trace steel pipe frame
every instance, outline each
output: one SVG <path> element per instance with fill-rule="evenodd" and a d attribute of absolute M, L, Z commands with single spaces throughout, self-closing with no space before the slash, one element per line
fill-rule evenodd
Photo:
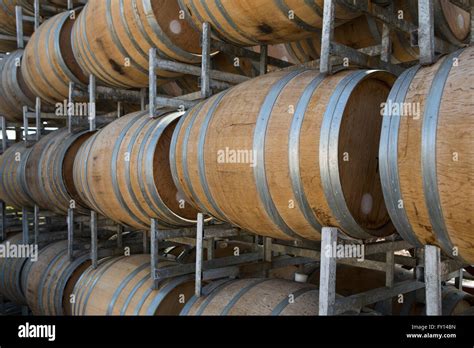
<path fill-rule="evenodd" d="M 320 69 L 320 73 L 331 73 L 332 68 L 331 55 L 333 54 L 340 57 L 347 57 L 353 62 L 360 66 L 372 68 L 376 67 L 385 69 L 397 75 L 398 75 L 404 70 L 400 66 L 390 63 L 390 30 L 399 30 L 411 34 L 417 31 L 419 32 L 420 61 L 423 64 L 431 64 L 434 60 L 436 51 L 445 53 L 454 50 L 455 46 L 434 36 L 433 13 L 433 6 L 430 0 L 419 0 L 419 30 L 414 24 L 398 18 L 392 13 L 393 5 L 386 8 L 381 7 L 374 4 L 370 9 L 366 0 L 351 4 L 341 0 L 325 2 L 323 18 L 322 40 L 321 47 L 321 57 L 319 61 Z M 350 9 L 359 11 L 383 21 L 383 30 L 381 48 L 381 56 L 378 62 L 370 58 L 376 54 L 370 49 L 362 49 L 356 50 L 344 45 L 339 44 L 333 41 L 335 2 Z M 472 7 L 469 9 L 474 13 Z"/>

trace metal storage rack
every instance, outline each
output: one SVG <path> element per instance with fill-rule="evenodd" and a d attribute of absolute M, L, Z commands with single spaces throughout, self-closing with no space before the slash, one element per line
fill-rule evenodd
<path fill-rule="evenodd" d="M 433 246 L 426 246 L 423 253 L 419 250 L 411 257 L 395 255 L 396 251 L 414 248 L 409 243 L 395 238 L 368 243 L 352 240 L 353 243 L 363 243 L 367 259 L 359 262 L 353 259 L 337 259 L 326 255 L 323 251 L 327 245 L 346 243 L 347 239 L 335 228 L 323 227 L 321 242 L 296 241 L 292 243 L 255 236 L 254 252 L 214 260 L 212 251 L 215 240 L 250 234 L 227 224 L 204 226 L 204 217 L 199 213 L 197 227 L 169 230 L 158 229 L 158 221 L 151 219 L 150 244 L 144 230 L 142 251 L 151 253 L 151 275 L 154 288 L 158 288 L 163 279 L 185 274 L 195 274 L 196 284 L 195 294 L 201 297 L 203 281 L 226 277 L 237 277 L 242 266 L 253 262 L 262 273 L 274 268 L 318 262 L 321 270 L 319 308 L 320 315 L 334 315 L 357 309 L 376 302 L 385 301 L 384 314 L 391 314 L 391 299 L 395 296 L 425 288 L 427 301 L 427 315 L 441 315 L 441 281 L 456 277 L 462 278 L 462 265 L 450 259 L 441 259 L 440 248 Z M 96 85 L 96 76 L 90 75 L 88 89 L 69 83 L 69 103 L 78 97 L 89 97 L 89 129 L 94 132 L 99 124 L 105 124 L 121 116 L 121 102 L 128 101 L 141 105 L 142 110 L 148 109 L 151 117 L 155 117 L 155 111 L 160 108 L 184 110 L 211 96 L 214 90 L 222 90 L 250 79 L 245 76 L 211 69 L 211 50 L 218 50 L 233 55 L 258 61 L 260 74 L 266 74 L 268 64 L 281 68 L 292 68 L 291 64 L 268 56 L 267 46 L 262 45 L 259 53 L 211 39 L 212 27 L 204 22 L 202 33 L 202 65 L 198 66 L 170 61 L 157 57 L 157 49 L 150 49 L 149 60 L 149 88 L 140 90 L 120 90 Z M 325 1 L 322 34 L 321 59 L 303 65 L 319 67 L 321 73 L 332 73 L 334 64 L 340 62 L 339 57 L 345 57 L 360 67 L 381 68 L 400 75 L 404 67 L 390 63 L 390 32 L 396 30 L 413 35 L 417 31 L 421 65 L 434 63 L 435 52 L 446 52 L 452 50 L 452 46 L 434 36 L 433 8 L 430 0 L 419 0 L 419 29 L 413 24 L 395 17 L 389 8 L 374 6 L 369 8 L 367 0 L 354 0 L 351 5 L 345 0 Z M 336 2 L 384 22 L 381 43 L 373 47 L 356 50 L 333 41 L 334 6 Z M 340 299 L 335 296 L 336 267 L 338 263 L 375 270 L 385 271 L 387 286 Z M 156 68 L 200 77 L 200 91 L 178 97 L 157 95 L 157 85 Z M 92 263 L 96 267 L 99 253 L 98 214 L 92 210 L 90 216 L 75 217 L 73 209 L 69 209 L 67 219 L 67 235 L 70 259 L 74 258 L 75 223 L 88 224 L 90 229 Z M 184 244 L 196 247 L 196 263 L 178 265 L 172 268 L 159 269 L 158 264 L 162 258 L 158 252 L 170 245 L 169 241 L 178 239 Z M 26 141 L 30 140 L 28 136 L 28 119 L 35 119 L 37 130 L 35 140 L 39 140 L 42 120 L 59 118 L 55 115 L 41 113 L 41 100 L 37 98 L 35 112 L 25 109 L 23 126 Z M 17 37 L 18 47 L 23 47 L 23 41 L 29 39 L 23 37 L 22 20 L 33 21 L 38 28 L 40 20 L 39 0 L 35 0 L 35 17 L 22 16 L 21 9 L 17 9 Z M 416 268 L 416 279 L 399 283 L 394 282 L 394 264 Z M 96 115 L 95 104 L 96 98 L 117 101 L 117 112 L 104 115 Z M 16 220 L 18 213 L 6 215 L 4 203 L 0 202 L 1 213 L 0 240 L 6 238 L 6 228 L 12 217 Z M 474 4 L 464 0 L 450 0 L 455 4 L 471 12 L 471 30 L 474 30 Z M 40 233 L 40 211 L 36 206 L 32 218 L 36 241 Z M 125 228 L 119 225 L 110 226 L 117 234 L 117 249 L 124 247 L 123 235 Z M 8 142 L 6 135 L 7 125 L 2 116 L 2 150 L 6 149 Z M 73 114 L 67 113 L 66 121 L 70 132 L 77 124 Z M 25 240 L 29 240 L 29 219 L 23 219 L 23 233 Z M 275 258 L 274 253 L 294 256 L 286 259 Z M 208 261 L 203 261 L 205 245 L 208 251 Z M 29 212 L 23 208 L 23 217 L 28 217 Z M 68 0 L 68 9 L 72 9 L 72 1 Z M 13 127 L 19 133 L 19 124 Z"/>

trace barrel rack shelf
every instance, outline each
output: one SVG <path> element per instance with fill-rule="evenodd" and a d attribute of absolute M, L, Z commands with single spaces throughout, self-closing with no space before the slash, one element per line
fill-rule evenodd
<path fill-rule="evenodd" d="M 66 221 L 35 206 L 32 212 L 24 207 L 20 212 L 11 210 L 0 201 L 0 241 L 5 240 L 7 231 L 22 230 L 24 243 L 41 240 L 45 226 L 62 230 L 58 235 L 67 240 L 70 260 L 74 258 L 78 238 L 90 237 L 90 256 L 93 266 L 97 266 L 100 251 L 109 250 L 120 253 L 124 246 L 133 245 L 136 250 L 151 254 L 151 275 L 154 289 L 166 278 L 195 273 L 195 295 L 203 296 L 203 281 L 238 276 L 244 266 L 252 265 L 256 271 L 264 274 L 273 269 L 294 265 L 313 263 L 320 268 L 319 315 L 335 315 L 358 310 L 368 305 L 383 302 L 381 313 L 391 315 L 392 297 L 415 291 L 426 291 L 427 315 L 441 315 L 441 282 L 458 277 L 457 284 L 462 287 L 462 271 L 465 265 L 444 257 L 438 247 L 428 246 L 420 250 L 398 238 L 388 238 L 368 243 L 352 240 L 353 244 L 362 242 L 366 258 L 362 261 L 351 259 L 336 259 L 323 252 L 328 245 L 344 245 L 347 241 L 337 228 L 323 227 L 321 242 L 296 241 L 291 243 L 264 237 L 259 237 L 228 224 L 204 225 L 204 215 L 198 214 L 196 227 L 168 230 L 158 229 L 158 221 L 152 219 L 150 231 L 135 231 L 102 218 L 93 210 L 89 216 L 76 215 L 74 209 L 69 209 Z M 269 64 L 285 70 L 300 67 L 268 56 L 268 47 L 261 44 L 260 53 L 212 39 L 212 26 L 204 22 L 202 30 L 202 64 L 198 66 L 171 61 L 157 57 L 157 49 L 151 48 L 149 54 L 149 89 L 123 90 L 96 85 L 96 77 L 90 74 L 87 89 L 70 82 L 68 102 L 72 103 L 75 98 L 89 98 L 88 128 L 91 132 L 121 116 L 121 108 L 123 101 L 140 105 L 142 110 L 148 109 L 151 117 L 156 117 L 156 110 L 186 110 L 216 92 L 250 79 L 245 76 L 211 69 L 211 51 L 222 51 L 231 55 L 248 58 L 258 63 L 260 74 L 265 74 Z M 433 4 L 428 0 L 419 0 L 419 26 L 396 17 L 391 8 L 376 6 L 369 7 L 367 0 L 354 1 L 350 4 L 345 1 L 324 1 L 321 58 L 301 65 L 319 69 L 322 74 L 329 74 L 341 67 L 343 57 L 359 67 L 387 69 L 398 76 L 408 65 L 391 64 L 391 51 L 390 34 L 394 29 L 409 34 L 420 51 L 419 60 L 411 63 L 429 65 L 435 61 L 436 53 L 451 52 L 456 48 L 434 36 Z M 333 41 L 334 7 L 336 2 L 384 22 L 380 45 L 357 50 Z M 14 130 L 19 141 L 23 130 L 24 141 L 31 143 L 37 142 L 44 133 L 41 129 L 43 120 L 50 120 L 66 124 L 70 132 L 76 127 L 85 127 L 85 120 L 75 117 L 69 110 L 67 115 L 59 116 L 41 111 L 41 98 L 36 98 L 35 110 L 23 108 L 23 124 L 7 123 L 4 117 L 0 117 L 3 153 L 10 144 L 6 130 Z M 335 298 L 336 264 L 343 264 L 386 272 L 385 286 L 348 297 Z M 200 91 L 178 97 L 157 94 L 157 83 L 156 69 L 193 75 L 200 77 Z M 196 262 L 169 268 L 159 268 L 158 263 L 163 259 L 159 252 L 178 240 L 180 244 L 196 248 Z M 218 259 L 213 257 L 213 246 L 216 240 L 242 237 L 253 238 L 253 252 Z M 18 48 L 24 48 L 23 21 L 35 22 L 35 29 L 39 26 L 41 9 L 49 13 L 56 13 L 62 9 L 40 7 L 40 0 L 35 0 L 35 16 L 23 16 L 21 8 L 17 8 L 17 37 L 0 38 L 17 41 Z M 415 268 L 415 279 L 398 283 L 394 281 L 394 264 Z M 117 111 L 106 114 L 96 114 L 95 103 L 97 99 L 117 102 Z M 474 4 L 461 0 L 450 0 L 455 5 L 471 12 L 471 44 L 474 43 Z M 101 236 L 107 231 L 117 233 L 114 245 L 101 242 Z M 411 257 L 394 254 L 405 249 L 415 250 Z M 30 134 L 29 120 L 35 121 L 35 134 Z M 129 237 L 142 234 L 142 241 Z M 73 2 L 68 0 L 68 10 L 73 10 Z M 207 248 L 207 260 L 203 259 Z M 281 255 L 292 255 L 282 259 Z"/>

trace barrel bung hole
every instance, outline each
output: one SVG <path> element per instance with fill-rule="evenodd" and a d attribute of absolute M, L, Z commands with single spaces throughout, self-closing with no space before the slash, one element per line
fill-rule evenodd
<path fill-rule="evenodd" d="M 199 45 L 200 41 L 200 33 L 189 24 L 186 19 L 181 19 L 180 14 L 181 8 L 180 8 L 177 0 L 152 0 L 151 5 L 155 18 L 160 27 L 167 36 L 172 39 L 173 44 L 191 53 L 199 54 L 201 53 L 201 49 Z"/>

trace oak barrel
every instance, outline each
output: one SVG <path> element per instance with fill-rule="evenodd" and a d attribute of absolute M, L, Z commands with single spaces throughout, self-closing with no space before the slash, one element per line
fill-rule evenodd
<path fill-rule="evenodd" d="M 5 117 L 7 121 L 16 122 L 23 122 L 23 106 L 27 106 L 33 108 L 35 105 L 35 96 L 25 82 L 21 69 L 21 64 L 24 51 L 22 50 L 17 50 L 5 56 L 0 62 L 0 115 Z"/>
<path fill-rule="evenodd" d="M 25 262 L 29 259 L 18 257 L 0 257 L 0 294 L 11 301 L 18 304 L 26 304 L 26 299 L 23 290 L 21 280 L 22 273 Z M 18 250 L 23 244 L 22 234 L 18 233 L 8 237 L 2 244 L 4 249 L 14 248 Z"/>
<path fill-rule="evenodd" d="M 89 0 L 74 25 L 72 36 L 74 54 L 79 64 L 87 74 L 93 74 L 104 83 L 110 86 L 123 88 L 142 87 L 148 86 L 149 70 L 148 52 L 151 47 L 157 48 L 159 57 L 189 63 L 199 63 L 201 50 L 199 45 L 200 36 L 185 19 L 180 19 L 180 11 L 176 0 L 125 0 L 121 1 L 105 0 Z M 176 73 L 157 71 L 158 75 L 163 78 L 175 77 Z"/>
<path fill-rule="evenodd" d="M 43 137 L 33 146 L 29 157 L 26 164 L 26 180 L 29 190 L 30 195 L 36 204 L 42 209 L 48 210 L 61 215 L 67 215 L 68 208 L 74 208 L 77 213 L 89 213 L 86 203 L 80 197 L 74 184 L 73 175 L 74 160 L 80 147 L 93 133 L 86 131 L 82 131 L 73 133 L 69 133 L 67 127 L 53 132 Z"/>
<path fill-rule="evenodd" d="M 174 133 L 170 153 L 171 168 L 176 185 L 193 205 L 216 218 L 261 235 L 289 240 L 303 238 L 319 240 L 321 226 L 338 226 L 351 236 L 362 239 L 392 234 L 394 230 L 384 204 L 380 182 L 377 159 L 381 124 L 380 105 L 387 99 L 394 77 L 386 72 L 359 70 L 346 71 L 327 77 L 320 75 L 314 70 L 300 69 L 290 72 L 282 71 L 266 75 L 241 84 L 194 106 L 178 124 Z"/>
<path fill-rule="evenodd" d="M 470 32 L 470 14 L 446 0 L 435 0 L 433 2 L 435 19 L 434 24 L 436 35 L 454 44 L 459 45 L 464 43 L 468 40 Z M 362 16 L 336 27 L 334 31 L 334 40 L 341 44 L 357 49 L 374 46 L 380 44 L 383 30 L 382 23 L 371 16 Z M 313 36 L 286 44 L 288 50 L 295 59 L 300 62 L 305 62 L 318 59 L 320 55 L 321 39 L 320 35 Z M 392 63 L 407 62 L 418 59 L 419 52 L 418 48 L 411 46 L 409 35 L 400 31 L 392 30 L 391 34 L 392 50 Z M 394 5 L 394 11 L 400 16 L 407 21 L 417 23 L 418 19 L 417 1 L 396 1 Z"/>
<path fill-rule="evenodd" d="M 435 244 L 441 247 L 448 256 L 462 258 L 466 264 L 474 264 L 474 221 L 472 211 L 474 204 L 474 149 L 472 142 L 474 123 L 474 101 L 472 97 L 472 81 L 474 77 L 474 48 L 470 47 L 453 53 L 439 60 L 436 64 L 426 67 L 415 66 L 407 70 L 399 77 L 392 90 L 385 105 L 379 157 L 382 185 L 387 207 L 393 222 L 402 237 L 415 246 Z"/>
<path fill-rule="evenodd" d="M 243 46 L 252 46 L 262 44 L 273 44 L 292 41 L 319 34 L 322 28 L 323 0 L 311 1 L 289 0 L 286 1 L 270 0 L 237 1 L 229 0 L 217 0 L 212 2 L 196 0 L 179 0 L 181 7 L 195 27 L 201 29 L 204 22 L 209 22 L 217 38 Z M 342 6 L 337 4 L 335 11 L 336 25 L 360 15 L 351 11 Z"/>
<path fill-rule="evenodd" d="M 448 0 L 433 0 L 434 26 L 436 35 L 445 40 L 453 44 L 458 45 L 465 43 L 468 43 L 471 30 L 471 18 L 470 13 L 452 3 Z M 403 11 L 404 19 L 413 22 L 416 26 L 418 22 L 418 1 L 413 1 L 397 0 L 395 3 L 395 9 L 398 11 Z"/>
<path fill-rule="evenodd" d="M 173 131 L 181 114 L 177 112 L 166 115 L 158 119 L 151 119 L 146 110 L 124 116 L 106 126 L 86 141 L 80 149 L 74 163 L 74 182 L 80 197 L 90 208 L 119 223 L 141 229 L 150 227 L 150 218 L 157 218 L 163 227 L 191 225 L 198 213 L 178 192 L 172 180 L 169 162 L 169 148 Z"/>
<path fill-rule="evenodd" d="M 442 286 L 441 297 L 441 312 L 443 316 L 463 315 L 467 311 L 474 308 L 474 298 L 473 296 L 450 285 Z M 395 315 L 407 316 L 408 315 L 426 315 L 426 300 L 424 297 L 424 293 L 421 293 L 421 298 L 417 297 L 414 291 L 410 293 L 406 294 L 403 304 L 399 304 L 394 301 Z"/>
<path fill-rule="evenodd" d="M 361 16 L 334 29 L 334 41 L 355 49 L 359 49 L 379 45 L 381 41 L 383 29 L 382 23 L 369 16 Z M 319 59 L 321 50 L 321 35 L 314 35 L 314 36 L 300 40 L 288 43 L 285 46 L 292 57 L 301 63 Z M 392 54 L 392 63 L 408 62 L 418 59 L 418 49 L 411 47 L 409 35 L 394 30 L 391 32 Z"/>
<path fill-rule="evenodd" d="M 254 316 L 265 315 L 270 315 L 274 316 L 281 315 L 318 315 L 319 310 L 318 307 L 319 297 L 318 288 L 314 285 L 303 283 L 299 283 L 281 279 L 270 279 L 250 278 L 248 279 L 235 280 L 227 279 L 212 282 L 203 288 L 203 296 L 199 297 L 193 296 L 183 309 L 180 315 L 189 315 L 193 316 L 200 315 L 220 316 L 229 315 L 250 315 Z"/>
<path fill-rule="evenodd" d="M 62 102 L 68 98 L 69 90 L 69 82 L 73 82 L 78 86 L 85 86 L 88 80 L 75 60 L 71 46 L 71 34 L 74 21 L 69 12 L 64 12 L 54 16 L 42 24 L 34 33 L 25 48 L 24 57 L 22 67 L 22 74 L 28 86 L 35 95 L 41 97 L 42 100 L 50 104 L 54 105 L 58 102 Z"/>
<path fill-rule="evenodd" d="M 85 250 L 75 250 L 74 260 L 72 262 L 69 258 L 67 246 L 67 241 L 61 241 L 47 245 L 40 251 L 36 262 L 29 261 L 25 264 L 22 276 L 22 283 L 28 305 L 34 315 L 71 315 L 70 296 L 76 282 L 90 264 L 90 253 Z"/>
<path fill-rule="evenodd" d="M 31 148 L 25 147 L 25 142 L 19 142 L 9 147 L 0 157 L 0 200 L 4 201 L 7 205 L 20 209 L 24 207 L 34 207 L 34 201 L 33 201 L 26 183 L 26 164 L 31 152 Z"/>
<path fill-rule="evenodd" d="M 74 289 L 75 301 L 72 305 L 72 315 L 178 315 L 187 301 L 191 298 L 194 291 L 194 276 L 188 275 L 165 279 L 161 282 L 157 290 L 151 290 L 152 284 L 150 270 L 150 255 L 133 255 L 117 257 L 105 258 L 100 261 L 97 270 L 90 267 L 81 275 Z M 173 268 L 177 263 L 161 260 L 158 264 L 159 269 Z"/>

